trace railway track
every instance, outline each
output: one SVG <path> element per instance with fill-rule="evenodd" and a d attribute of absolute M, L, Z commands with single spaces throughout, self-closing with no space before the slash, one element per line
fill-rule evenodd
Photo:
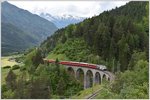
<path fill-rule="evenodd" d="M 102 89 L 101 87 L 100 89 L 96 91 L 92 94 L 86 97 L 85 99 L 94 99 L 95 95 L 96 97 Z M 111 86 L 111 85 L 112 84 L 108 85 Z"/>
<path fill-rule="evenodd" d="M 101 89 L 98 90 L 92 94 L 86 97 L 85 99 L 92 99 L 99 94 L 99 93 Z"/>

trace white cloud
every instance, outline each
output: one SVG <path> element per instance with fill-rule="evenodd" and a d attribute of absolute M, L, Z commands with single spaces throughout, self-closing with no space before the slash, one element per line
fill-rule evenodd
<path fill-rule="evenodd" d="M 118 7 L 122 5 L 124 5 L 129 1 L 7 1 L 10 3 L 14 5 L 15 5 L 20 8 L 25 9 L 33 13 L 37 13 L 36 14 L 43 12 L 50 13 L 51 15 L 55 15 L 60 16 L 58 15 L 68 14 L 76 16 L 85 17 L 89 17 L 100 14 L 102 12 L 105 10 L 109 10 L 116 7 L 116 6 Z"/>

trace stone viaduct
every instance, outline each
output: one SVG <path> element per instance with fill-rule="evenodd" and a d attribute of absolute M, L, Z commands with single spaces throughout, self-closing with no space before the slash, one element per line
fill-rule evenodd
<path fill-rule="evenodd" d="M 92 67 L 79 66 L 83 64 L 82 62 L 77 62 L 67 61 L 67 63 L 72 62 L 70 63 L 74 64 L 72 63 L 77 64 L 79 65 L 63 64 L 63 60 L 62 63 L 59 64 L 61 64 L 66 68 L 70 75 L 71 74 L 73 76 L 83 84 L 84 88 L 85 89 L 91 87 L 96 84 L 101 84 L 104 82 L 102 81 L 107 81 L 111 82 L 113 81 L 115 76 L 114 75 L 114 74 L 108 71 L 104 70 L 97 69 L 95 66 L 94 68 Z M 49 63 L 53 63 L 56 61 L 52 60 L 44 60 Z M 86 63 L 88 65 L 92 65 L 87 63 Z M 99 64 L 98 66 L 100 66 Z"/>
<path fill-rule="evenodd" d="M 98 69 L 94 69 L 82 67 L 71 66 L 65 65 L 65 66 L 70 73 L 71 74 L 75 76 L 75 79 L 76 77 L 79 81 L 83 82 L 84 88 L 85 89 L 90 87 L 94 85 L 95 84 L 101 84 L 103 81 L 104 80 L 111 82 L 114 80 L 114 76 L 111 72 L 99 70 Z"/>

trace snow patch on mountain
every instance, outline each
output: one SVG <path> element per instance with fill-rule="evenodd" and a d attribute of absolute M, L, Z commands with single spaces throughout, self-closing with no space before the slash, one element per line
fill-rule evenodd
<path fill-rule="evenodd" d="M 81 17 L 70 15 L 62 14 L 64 15 L 58 16 L 54 16 L 48 13 L 41 13 L 38 15 L 54 23 L 58 28 L 62 28 L 68 26 L 69 24 L 73 24 L 78 23 L 84 20 L 86 17 Z"/>

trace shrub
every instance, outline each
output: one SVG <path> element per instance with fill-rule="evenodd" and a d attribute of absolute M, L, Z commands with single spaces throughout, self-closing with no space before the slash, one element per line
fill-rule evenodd
<path fill-rule="evenodd" d="M 1 91 L 2 93 L 7 91 L 8 90 L 8 86 L 7 88 L 6 84 L 3 84 L 1 87 Z"/>
<path fill-rule="evenodd" d="M 4 66 L 3 69 L 11 68 L 11 66 Z"/>
<path fill-rule="evenodd" d="M 27 67 L 24 66 L 20 67 L 20 71 L 26 70 L 26 68 Z"/>
<path fill-rule="evenodd" d="M 12 65 L 12 70 L 15 70 L 20 68 L 20 66 L 18 65 L 14 65 L 13 67 Z"/>
<path fill-rule="evenodd" d="M 2 99 L 13 99 L 15 95 L 15 94 L 10 88 L 9 90 L 3 93 L 2 94 Z"/>

